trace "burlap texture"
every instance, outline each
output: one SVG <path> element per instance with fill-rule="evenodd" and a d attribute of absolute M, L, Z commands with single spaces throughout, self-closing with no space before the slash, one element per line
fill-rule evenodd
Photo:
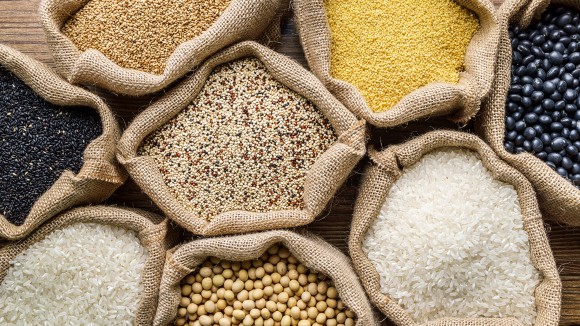
<path fill-rule="evenodd" d="M 269 229 L 294 227 L 312 222 L 322 211 L 335 192 L 342 184 L 365 152 L 366 126 L 333 97 L 316 78 L 294 61 L 255 42 L 243 42 L 226 49 L 209 59 L 195 74 L 188 78 L 138 116 L 134 120 L 124 133 L 118 147 L 118 158 L 138 185 L 164 212 L 167 216 L 195 234 L 204 235 L 215 235 L 261 231 Z M 166 185 L 154 159 L 148 156 L 137 156 L 138 147 L 146 137 L 182 111 L 196 96 L 215 67 L 221 64 L 249 56 L 258 58 L 265 66 L 274 78 L 299 94 L 312 101 L 328 119 L 334 128 L 339 140 L 318 158 L 306 175 L 304 191 L 304 209 L 266 212 L 262 213 L 242 211 L 230 211 L 215 216 L 209 222 L 199 217 L 197 213 L 186 210 L 172 194 L 170 188 Z"/>
<path fill-rule="evenodd" d="M 58 180 L 36 202 L 31 209 L 24 223 L 19 226 L 12 224 L 0 214 L 0 238 L 12 240 L 23 238 L 45 221 L 66 209 L 82 203 L 94 203 L 102 201 L 109 197 L 125 180 L 125 174 L 115 160 L 116 143 L 120 136 L 120 131 L 117 123 L 110 109 L 99 97 L 81 88 L 73 86 L 61 78 L 49 68 L 43 64 L 30 58 L 19 52 L 6 46 L 0 45 L 0 64 L 33 89 L 34 92 L 47 101 L 56 105 L 67 106 L 80 106 L 95 109 L 99 114 L 101 118 L 103 133 L 85 148 L 82 168 L 77 175 L 70 171 L 64 171 Z"/>
<path fill-rule="evenodd" d="M 391 127 L 419 119 L 436 116 L 449 115 L 449 119 L 462 123 L 469 121 L 479 109 L 482 100 L 489 92 L 492 84 L 499 39 L 499 29 L 493 4 L 486 0 L 455 0 L 461 5 L 477 14 L 481 25 L 468 47 L 465 58 L 465 71 L 461 73 L 458 84 L 440 83 L 433 83 L 420 88 L 407 95 L 390 110 L 378 113 L 373 112 L 357 89 L 352 84 L 333 78 L 330 73 L 331 43 L 331 34 L 328 25 L 326 11 L 322 0 L 294 0 L 293 4 L 296 24 L 302 45 L 311 70 L 344 105 L 358 116 L 378 127 Z"/>
<path fill-rule="evenodd" d="M 197 37 L 178 46 L 168 60 L 163 73 L 159 75 L 121 67 L 110 60 L 99 51 L 92 49 L 82 52 L 61 31 L 62 27 L 70 17 L 86 4 L 90 0 L 43 0 L 40 5 L 39 11 L 41 22 L 45 31 L 49 47 L 55 59 L 59 73 L 73 84 L 92 85 L 117 93 L 135 96 L 139 96 L 159 91 L 187 73 L 216 52 L 239 41 L 260 38 L 266 30 L 267 34 L 263 41 L 272 41 L 279 33 L 279 20 L 274 19 L 277 12 L 286 0 L 232 0 L 228 7 L 210 28 Z"/>
<path fill-rule="evenodd" d="M 306 232 L 295 233 L 290 231 L 278 230 L 259 233 L 196 240 L 179 246 L 168 251 L 160 288 L 158 309 L 153 325 L 166 325 L 170 323 L 176 318 L 181 295 L 180 288 L 180 281 L 187 275 L 191 273 L 210 256 L 233 261 L 241 261 L 255 259 L 262 255 L 267 249 L 276 244 L 281 244 L 289 249 L 299 261 L 310 269 L 324 274 L 332 279 L 341 299 L 356 315 L 356 326 L 363 326 L 379 325 L 373 314 L 372 308 L 368 301 L 356 275 L 352 269 L 349 259 L 338 250 L 320 238 Z"/>
<path fill-rule="evenodd" d="M 380 276 L 372 263 L 362 250 L 362 242 L 369 228 L 378 215 L 388 195 L 390 188 L 403 173 L 403 169 L 416 163 L 426 154 L 438 148 L 451 147 L 467 149 L 478 153 L 484 165 L 497 180 L 513 185 L 518 194 L 522 213 L 524 230 L 528 233 L 532 264 L 542 273 L 543 278 L 535 292 L 537 314 L 535 325 L 558 325 L 561 302 L 561 283 L 552 252 L 550 248 L 533 188 L 524 176 L 503 161 L 479 138 L 470 134 L 452 131 L 434 131 L 403 144 L 390 147 L 380 152 L 369 150 L 373 164 L 366 168 L 355 207 L 353 221 L 349 241 L 349 250 L 355 268 L 372 302 L 390 319 L 399 325 L 417 325 L 406 311 L 394 301 L 380 292 Z M 442 325 L 522 325 L 514 318 L 481 318 L 477 319 L 446 318 L 427 322 L 427 326 Z"/>
<path fill-rule="evenodd" d="M 496 77 L 489 99 L 484 103 L 476 123 L 476 129 L 500 157 L 524 174 L 532 183 L 537 193 L 542 213 L 548 218 L 560 222 L 580 227 L 580 189 L 576 188 L 570 181 L 564 179 L 541 160 L 529 153 L 511 154 L 504 149 L 505 129 L 505 114 L 506 98 L 511 82 L 511 72 L 512 50 L 508 32 L 509 25 L 516 24 L 523 28 L 527 27 L 534 17 L 539 17 L 551 2 L 547 0 L 507 0 L 499 10 L 499 17 L 501 29 L 500 45 L 498 55 L 498 63 L 496 69 Z M 553 3 L 564 4 L 580 9 L 580 1 L 553 1 Z"/>
<path fill-rule="evenodd" d="M 0 284 L 11 266 L 11 261 L 35 243 L 39 242 L 56 230 L 62 229 L 77 223 L 92 223 L 116 226 L 136 232 L 142 246 L 146 248 L 148 255 L 146 263 L 142 274 L 143 292 L 138 305 L 134 325 L 151 325 L 155 314 L 158 300 L 158 291 L 165 260 L 166 250 L 174 243 L 166 237 L 168 230 L 168 222 L 156 214 L 138 210 L 132 210 L 103 206 L 76 208 L 63 213 L 41 227 L 24 240 L 11 243 L 0 249 Z"/>

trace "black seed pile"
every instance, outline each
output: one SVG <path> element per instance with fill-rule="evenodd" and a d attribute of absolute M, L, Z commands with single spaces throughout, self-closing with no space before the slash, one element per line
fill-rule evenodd
<path fill-rule="evenodd" d="M 48 190 L 61 175 L 64 170 L 71 170 L 78 174 L 83 162 L 83 153 L 87 145 L 102 133 L 102 127 L 98 113 L 93 109 L 78 107 L 59 107 L 47 102 L 34 93 L 34 91 L 6 69 L 0 66 L 0 146 L 2 153 L 0 160 L 0 212 L 10 222 L 16 225 L 22 225 L 33 204 L 42 194 Z"/>
<path fill-rule="evenodd" d="M 539 21 L 535 21 L 524 31 L 516 26 L 509 29 L 512 48 L 511 86 L 507 97 L 506 118 L 505 149 L 512 153 L 530 152 L 544 161 L 560 175 L 569 180 L 580 189 L 580 79 L 580 14 L 562 6 L 550 6 L 544 13 Z"/>

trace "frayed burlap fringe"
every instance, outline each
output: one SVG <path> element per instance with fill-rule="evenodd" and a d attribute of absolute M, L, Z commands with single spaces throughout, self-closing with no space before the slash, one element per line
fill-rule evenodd
<path fill-rule="evenodd" d="M 293 4 L 296 22 L 302 45 L 311 70 L 348 109 L 371 124 L 380 127 L 391 127 L 403 124 L 414 120 L 436 116 L 448 115 L 450 120 L 462 123 L 469 121 L 478 111 L 482 100 L 490 91 L 496 62 L 497 48 L 499 40 L 499 29 L 494 6 L 489 0 L 457 0 L 458 3 L 476 13 L 480 22 L 480 28 L 476 33 L 468 47 L 465 58 L 465 71 L 461 73 L 458 84 L 434 83 L 418 89 L 406 96 L 390 110 L 377 113 L 369 107 L 356 87 L 344 81 L 333 78 L 330 73 L 331 37 L 323 0 L 294 0 Z"/>
<path fill-rule="evenodd" d="M 233 261 L 241 261 L 255 259 L 261 256 L 267 249 L 276 244 L 280 244 L 284 246 L 303 264 L 310 269 L 322 273 L 332 279 L 342 301 L 356 314 L 356 326 L 378 326 L 379 324 L 375 318 L 371 307 L 347 257 L 338 250 L 320 238 L 306 232 L 296 233 L 288 231 L 270 231 L 259 233 L 197 240 L 178 246 L 168 252 L 160 288 L 158 309 L 155 318 L 154 325 L 166 325 L 172 322 L 176 317 L 181 294 L 180 287 L 180 281 L 194 270 L 210 256 Z"/>
<path fill-rule="evenodd" d="M 186 74 L 214 53 L 232 44 L 245 40 L 261 38 L 266 42 L 273 42 L 279 34 L 279 16 L 276 20 L 276 13 L 288 0 L 232 0 L 228 7 L 210 28 L 197 37 L 180 45 L 169 58 L 163 73 L 159 75 L 121 67 L 110 60 L 99 51 L 92 49 L 82 52 L 60 30 L 70 17 L 86 4 L 90 0 L 42 0 L 39 10 L 40 18 L 46 34 L 49 47 L 55 59 L 59 73 L 73 84 L 92 85 L 117 93 L 135 96 L 139 96 L 159 91 Z"/>
<path fill-rule="evenodd" d="M 497 180 L 513 185 L 518 194 L 523 220 L 523 226 L 528 235 L 532 263 L 542 273 L 542 280 L 535 292 L 535 301 L 537 313 L 535 326 L 557 326 L 560 318 L 561 294 L 561 282 L 547 237 L 533 188 L 525 177 L 498 157 L 490 147 L 474 135 L 453 131 L 434 131 L 402 144 L 389 147 L 380 152 L 370 149 L 369 153 L 373 162 L 365 171 L 356 203 L 349 241 L 349 250 L 355 268 L 372 302 L 390 319 L 398 325 L 417 325 L 406 311 L 394 301 L 380 292 L 380 276 L 372 263 L 362 250 L 362 243 L 369 228 L 378 215 L 388 195 L 390 188 L 402 174 L 404 169 L 416 163 L 426 154 L 436 149 L 453 147 L 471 150 L 478 153 L 484 165 Z M 467 326 L 482 325 L 522 325 L 514 318 L 465 318 L 444 318 L 425 323 L 429 326 L 442 325 L 463 325 Z"/>
<path fill-rule="evenodd" d="M 511 82 L 511 70 L 512 50 L 508 32 L 510 25 L 515 24 L 523 28 L 528 26 L 534 17 L 539 17 L 550 3 L 567 5 L 580 10 L 580 1 L 520 0 L 507 0 L 499 11 L 499 17 L 501 29 L 501 38 L 496 71 L 496 77 L 490 97 L 482 107 L 481 113 L 476 123 L 476 129 L 501 158 L 517 169 L 529 179 L 537 193 L 541 210 L 545 217 L 563 223 L 580 227 L 580 189 L 576 188 L 570 181 L 563 178 L 542 161 L 529 153 L 511 154 L 504 149 L 505 127 L 505 114 L 506 98 Z"/>
<path fill-rule="evenodd" d="M 195 74 L 188 78 L 134 119 L 123 135 L 118 147 L 118 158 L 138 185 L 164 212 L 168 217 L 195 234 L 204 235 L 218 235 L 294 227 L 312 222 L 318 216 L 364 154 L 365 148 L 366 126 L 333 97 L 316 78 L 294 61 L 266 47 L 254 42 L 243 42 L 226 49 L 209 59 Z M 137 156 L 137 150 L 146 137 L 182 111 L 195 98 L 214 68 L 222 64 L 244 57 L 255 57 L 263 63 L 273 77 L 299 94 L 312 101 L 329 120 L 339 140 L 319 157 L 307 173 L 304 190 L 304 209 L 260 213 L 244 211 L 230 211 L 215 216 L 209 222 L 199 217 L 197 213 L 186 210 L 177 200 L 163 180 L 162 175 L 153 159 L 148 156 Z"/>
<path fill-rule="evenodd" d="M 24 237 L 47 220 L 66 209 L 82 203 L 94 203 L 102 201 L 109 197 L 125 180 L 125 174 L 115 160 L 116 143 L 120 136 L 119 127 L 110 109 L 99 97 L 81 88 L 73 86 L 61 78 L 49 68 L 43 64 L 30 58 L 19 52 L 6 46 L 0 45 L 0 64 L 33 89 L 34 92 L 47 101 L 56 105 L 67 106 L 80 106 L 94 109 L 98 112 L 101 118 L 103 133 L 89 144 L 84 152 L 82 169 L 76 175 L 70 171 L 65 171 L 57 181 L 36 202 L 31 209 L 23 224 L 19 226 L 13 224 L 0 214 L 0 238 L 12 240 Z"/>
<path fill-rule="evenodd" d="M 165 260 L 166 250 L 176 242 L 168 236 L 168 223 L 159 216 L 148 212 L 132 209 L 132 210 L 103 206 L 75 208 L 60 215 L 44 225 L 22 241 L 10 243 L 0 249 L 0 284 L 11 266 L 11 262 L 21 253 L 25 251 L 32 245 L 42 240 L 56 230 L 63 229 L 74 224 L 83 223 L 92 223 L 117 226 L 129 230 L 135 231 L 142 246 L 146 248 L 148 255 L 146 263 L 142 274 L 143 292 L 138 305 L 134 325 L 151 325 L 154 317 L 158 301 L 159 286 Z"/>

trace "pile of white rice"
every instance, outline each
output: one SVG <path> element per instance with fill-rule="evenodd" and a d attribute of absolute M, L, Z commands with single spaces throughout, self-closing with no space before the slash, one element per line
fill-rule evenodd
<path fill-rule="evenodd" d="M 523 230 L 521 213 L 516 192 L 513 186 L 495 180 L 483 165 L 477 154 L 470 151 L 454 149 L 444 149 L 425 155 L 417 164 L 404 170 L 403 174 L 392 187 L 379 215 L 363 241 L 363 249 L 380 274 L 381 291 L 403 307 L 418 323 L 443 317 L 515 317 L 525 325 L 533 325 L 536 313 L 534 291 L 541 279 L 539 271 L 532 265 L 527 233 Z"/>
<path fill-rule="evenodd" d="M 134 232 L 112 226 L 93 224 L 75 224 L 64 229 L 53 232 L 43 240 L 34 244 L 14 259 L 13 264 L 0 287 L 0 325 L 132 325 L 142 289 L 141 276 L 147 257 L 147 251 L 140 243 Z"/>

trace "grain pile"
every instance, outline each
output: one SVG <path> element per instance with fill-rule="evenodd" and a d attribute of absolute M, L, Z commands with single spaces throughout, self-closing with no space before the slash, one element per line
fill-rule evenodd
<path fill-rule="evenodd" d="M 299 209 L 303 207 L 302 199 L 305 175 L 317 158 L 337 140 L 329 122 L 312 103 L 274 79 L 259 60 L 252 58 L 246 58 L 219 66 L 212 73 L 197 97 L 190 105 L 166 124 L 147 137 L 138 150 L 138 155 L 150 155 L 158 166 L 166 184 L 184 207 L 208 220 L 220 213 L 235 210 L 258 212 Z"/>
<path fill-rule="evenodd" d="M 83 163 L 83 153 L 87 145 L 102 133 L 102 125 L 98 112 L 90 108 L 76 107 L 62 107 L 51 104 L 40 97 L 28 86 L 4 68 L 0 66 L 0 146 L 3 157 L 0 161 L 0 213 L 10 222 L 16 225 L 22 225 L 31 208 L 38 198 L 50 188 L 66 169 L 78 173 Z"/>
<path fill-rule="evenodd" d="M 132 325 L 142 289 L 141 276 L 148 255 L 145 248 L 141 245 L 134 232 L 108 225 L 80 223 L 55 231 L 20 254 L 13 260 L 12 265 L 0 286 L 0 325 L 33 325 L 37 324 L 62 325 L 98 324 L 103 325 Z"/>
<path fill-rule="evenodd" d="M 532 265 L 527 233 L 523 229 L 522 217 L 517 194 L 513 186 L 495 180 L 476 154 L 467 150 L 446 149 L 436 151 L 426 155 L 412 167 L 405 169 L 402 175 L 392 187 L 378 217 L 371 226 L 363 242 L 363 249 L 380 275 L 381 292 L 387 295 L 404 308 L 417 323 L 421 323 L 443 317 L 514 317 L 525 325 L 533 325 L 536 316 L 534 292 L 541 279 L 539 271 Z"/>
<path fill-rule="evenodd" d="M 62 28 L 62 32 L 82 51 L 90 49 L 95 49 L 101 52 L 112 61 L 122 67 L 158 74 L 162 73 L 169 57 L 179 45 L 200 35 L 212 25 L 229 5 L 230 0 L 148 0 L 144 1 L 132 0 L 91 0 L 69 19 Z"/>
<path fill-rule="evenodd" d="M 506 100 L 505 135 L 504 148 L 511 153 L 530 152 L 580 189 L 580 70 L 578 66 L 580 62 L 580 31 L 578 27 L 580 23 L 580 13 L 563 6 L 550 6 L 543 14 L 541 20 L 534 21 L 529 27 L 522 31 L 518 26 L 510 28 L 510 36 L 512 47 L 511 86 Z"/>
<path fill-rule="evenodd" d="M 463 71 L 464 59 L 467 47 L 479 26 L 478 18 L 471 12 L 451 0 L 428 0 L 422 1 L 388 0 L 373 1 L 365 0 L 324 0 L 331 34 L 331 75 L 335 78 L 351 83 L 359 90 L 371 109 L 376 112 L 388 111 L 404 97 L 420 87 L 436 82 L 457 83 L 459 79 L 459 73 Z"/>
<path fill-rule="evenodd" d="M 259 259 L 240 262 L 233 262 L 212 257 L 205 261 L 197 271 L 189 275 L 182 281 L 181 290 L 182 296 L 175 325 L 182 325 L 220 326 L 241 325 L 272 326 L 276 325 L 287 326 L 295 325 L 302 326 L 320 325 L 335 326 L 354 326 L 354 313 L 344 305 L 331 281 L 321 274 L 310 270 L 299 262 L 287 248 L 276 245 L 268 249 Z"/>

